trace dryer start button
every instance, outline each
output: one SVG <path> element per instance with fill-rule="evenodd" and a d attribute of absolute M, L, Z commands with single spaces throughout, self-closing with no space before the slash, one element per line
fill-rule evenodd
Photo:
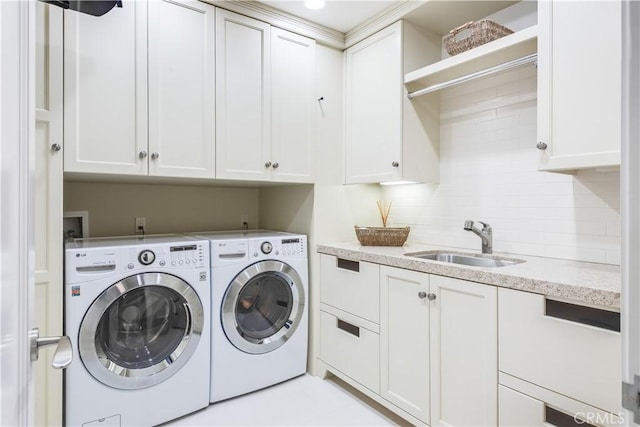
<path fill-rule="evenodd" d="M 142 250 L 138 256 L 138 260 L 139 260 L 141 264 L 146 265 L 144 266 L 149 265 L 153 263 L 156 257 L 153 251 L 149 250 Z"/>

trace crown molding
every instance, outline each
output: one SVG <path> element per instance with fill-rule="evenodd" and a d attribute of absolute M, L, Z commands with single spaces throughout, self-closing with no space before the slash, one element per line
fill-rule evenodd
<path fill-rule="evenodd" d="M 350 30 L 345 34 L 344 41 L 344 48 L 348 48 L 378 31 L 394 23 L 403 18 L 408 14 L 424 5 L 429 0 L 404 0 L 398 2 L 373 17 Z"/>
<path fill-rule="evenodd" d="M 344 33 L 296 16 L 256 1 L 238 0 L 199 0 L 218 7 L 256 19 L 266 22 L 276 27 L 315 39 L 317 43 L 342 50 L 345 48 L 344 38 Z"/>

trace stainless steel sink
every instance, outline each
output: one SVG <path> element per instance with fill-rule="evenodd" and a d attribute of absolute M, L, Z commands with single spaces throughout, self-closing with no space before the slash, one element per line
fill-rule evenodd
<path fill-rule="evenodd" d="M 430 251 L 426 252 L 408 253 L 404 255 L 422 259 L 469 266 L 484 267 L 503 267 L 525 262 L 524 260 L 487 255 L 481 255 L 460 253 L 444 251 Z"/>

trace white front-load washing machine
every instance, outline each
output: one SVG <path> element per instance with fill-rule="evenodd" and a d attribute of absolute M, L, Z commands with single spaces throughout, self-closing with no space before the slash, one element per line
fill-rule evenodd
<path fill-rule="evenodd" d="M 65 244 L 65 330 L 72 343 L 75 361 L 65 370 L 65 423 L 69 426 L 152 426 L 171 420 L 209 405 L 210 347 L 210 287 L 209 242 L 175 235 L 115 238 L 79 239 Z"/>
<path fill-rule="evenodd" d="M 244 232 L 227 232 L 198 234 L 198 238 L 208 238 L 211 242 L 212 310 L 212 331 L 211 402 L 216 402 L 266 387 L 306 373 L 308 330 L 308 265 L 306 236 L 302 235 L 262 230 L 252 230 Z"/>

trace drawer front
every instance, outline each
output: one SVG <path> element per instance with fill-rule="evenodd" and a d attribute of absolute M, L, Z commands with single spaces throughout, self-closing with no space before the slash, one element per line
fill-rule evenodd
<path fill-rule="evenodd" d="M 620 333 L 606 329 L 608 321 L 600 321 L 598 312 L 585 312 L 582 317 L 571 313 L 580 310 L 579 306 L 558 309 L 556 302 L 548 304 L 544 296 L 506 289 L 499 289 L 498 299 L 499 327 L 499 370 L 601 409 L 615 413 L 620 410 L 621 394 L 621 374 L 620 370 L 621 342 Z M 605 325 L 601 327 L 591 326 L 596 324 Z"/>
<path fill-rule="evenodd" d="M 545 419 L 545 415 L 544 411 L 545 407 L 544 403 L 538 400 L 504 386 L 499 385 L 499 426 L 512 427 L 523 427 L 544 426 Z"/>
<path fill-rule="evenodd" d="M 562 426 L 567 427 L 573 426 L 586 427 L 616 427 L 624 424 L 621 414 L 614 414 L 606 412 L 546 389 L 504 374 L 500 374 L 499 399 L 499 426 L 530 427 Z"/>
<path fill-rule="evenodd" d="M 353 261 L 329 255 L 321 254 L 321 302 L 379 324 L 379 265 L 365 262 Z"/>
<path fill-rule="evenodd" d="M 320 335 L 321 359 L 329 365 L 337 369 L 376 393 L 379 393 L 380 376 L 379 349 L 379 335 L 351 321 L 348 322 L 334 315 L 321 311 L 321 330 Z"/>

